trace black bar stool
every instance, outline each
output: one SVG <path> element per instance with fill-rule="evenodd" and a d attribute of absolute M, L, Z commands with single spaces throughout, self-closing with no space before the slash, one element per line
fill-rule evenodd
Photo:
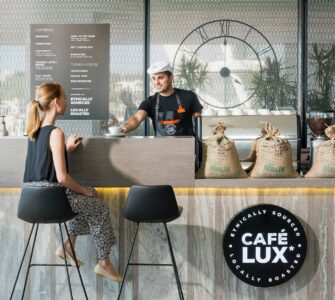
<path fill-rule="evenodd" d="M 55 186 L 40 187 L 28 186 L 22 189 L 18 207 L 17 215 L 20 219 L 33 224 L 29 236 L 20 265 L 11 294 L 10 299 L 12 299 L 18 279 L 35 226 L 36 226 L 29 262 L 25 278 L 24 286 L 22 294 L 22 298 L 23 300 L 29 273 L 31 266 L 65 266 L 66 270 L 71 299 L 73 298 L 68 266 L 66 256 L 64 254 L 65 264 L 31 264 L 39 225 L 41 223 L 47 224 L 58 223 L 64 252 L 65 254 L 61 225 L 63 222 L 68 239 L 69 237 L 68 229 L 65 222 L 77 216 L 72 211 L 63 187 Z M 76 258 L 76 255 L 70 239 L 69 240 L 73 255 L 76 262 L 76 266 L 80 280 L 86 299 L 88 299 Z"/>
<path fill-rule="evenodd" d="M 172 245 L 166 223 L 174 220 L 181 216 L 182 207 L 178 206 L 172 186 L 166 185 L 162 185 L 160 186 L 131 186 L 124 211 L 124 217 L 129 220 L 137 223 L 136 231 L 134 237 L 124 275 L 118 297 L 119 300 L 120 298 L 129 265 L 138 266 L 173 266 L 179 295 L 180 299 L 184 299 L 183 293 L 174 256 Z M 140 223 L 163 223 L 165 228 L 172 264 L 162 264 L 140 263 L 132 263 L 130 262 L 139 227 Z"/>

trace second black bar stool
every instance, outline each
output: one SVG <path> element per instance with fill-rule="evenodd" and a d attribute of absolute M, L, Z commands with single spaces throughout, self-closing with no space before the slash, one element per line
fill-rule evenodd
<path fill-rule="evenodd" d="M 179 295 L 180 299 L 184 299 L 182 288 L 179 277 L 172 246 L 166 223 L 175 220 L 181 215 L 182 207 L 178 206 L 172 186 L 166 185 L 160 185 L 158 186 L 131 186 L 124 211 L 124 217 L 129 220 L 137 223 L 136 230 L 128 259 L 123 279 L 118 296 L 119 300 L 121 295 L 128 268 L 130 265 L 141 266 L 173 266 Z M 134 263 L 130 262 L 139 227 L 140 223 L 163 223 L 166 233 L 172 264 Z"/>

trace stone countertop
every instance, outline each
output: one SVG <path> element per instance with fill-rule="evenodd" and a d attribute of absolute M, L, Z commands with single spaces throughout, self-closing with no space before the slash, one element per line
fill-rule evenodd
<path fill-rule="evenodd" d="M 194 139 L 190 137 L 165 138 L 145 137 L 127 137 L 123 138 L 97 137 L 84 138 L 83 143 L 79 148 L 69 155 L 70 174 L 82 184 L 100 187 L 129 187 L 134 184 L 146 184 L 150 185 L 161 184 L 169 184 L 175 187 L 218 188 L 273 188 L 308 187 L 335 187 L 335 179 L 331 178 L 271 178 L 215 179 L 194 179 Z M 27 138 L 23 137 L 5 137 L 0 139 L 0 187 L 21 187 L 26 154 Z"/>
<path fill-rule="evenodd" d="M 207 187 L 212 188 L 295 188 L 319 187 L 330 188 L 335 188 L 335 178 L 300 178 L 249 178 L 227 179 L 195 179 L 195 187 L 199 188 L 203 188 Z"/>

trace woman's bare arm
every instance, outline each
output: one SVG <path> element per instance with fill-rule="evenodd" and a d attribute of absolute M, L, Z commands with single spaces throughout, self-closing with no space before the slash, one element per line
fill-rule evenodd
<path fill-rule="evenodd" d="M 50 137 L 50 148 L 52 152 L 55 169 L 58 182 L 73 191 L 82 194 L 86 196 L 94 196 L 94 193 L 86 188 L 80 185 L 67 173 L 65 157 L 64 151 L 65 139 L 64 134 L 61 129 L 57 128 L 51 132 Z"/>

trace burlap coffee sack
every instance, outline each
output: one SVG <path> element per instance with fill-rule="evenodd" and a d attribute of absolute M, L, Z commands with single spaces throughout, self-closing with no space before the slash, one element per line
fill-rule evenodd
<path fill-rule="evenodd" d="M 206 141 L 202 142 L 202 162 L 200 168 L 196 174 L 196 178 L 240 178 L 247 177 L 246 172 L 242 169 L 238 155 L 233 141 L 224 135 L 225 128 L 223 122 L 218 122 L 217 126 L 213 129 L 213 136 L 210 136 Z"/>
<path fill-rule="evenodd" d="M 242 161 L 249 162 L 255 162 L 256 160 L 256 148 L 258 140 L 266 135 L 266 132 L 264 128 L 261 128 L 259 135 L 259 137 L 253 140 L 251 143 L 250 151 L 248 157 L 242 160 Z"/>
<path fill-rule="evenodd" d="M 335 177 L 335 124 L 326 128 L 325 131 L 327 137 L 331 140 L 325 141 L 318 146 L 316 152 L 315 158 L 312 166 L 308 173 L 304 176 L 307 177 L 331 178 Z"/>
<path fill-rule="evenodd" d="M 241 160 L 241 162 L 249 162 L 251 163 L 245 171 L 247 172 L 247 173 L 251 171 L 255 164 L 256 160 L 256 148 L 257 142 L 260 138 L 264 137 L 266 133 L 264 129 L 265 128 L 261 128 L 260 132 L 260 136 L 253 140 L 251 144 L 250 151 L 246 159 Z"/>
<path fill-rule="evenodd" d="M 270 123 L 266 123 L 264 127 L 263 127 L 266 133 L 264 137 L 260 138 L 257 142 L 256 147 L 256 162 L 254 167 L 251 172 L 250 177 L 259 178 L 292 178 L 300 176 L 294 169 L 292 165 L 292 151 L 291 146 L 288 140 L 279 137 L 279 130 L 274 127 Z"/>

